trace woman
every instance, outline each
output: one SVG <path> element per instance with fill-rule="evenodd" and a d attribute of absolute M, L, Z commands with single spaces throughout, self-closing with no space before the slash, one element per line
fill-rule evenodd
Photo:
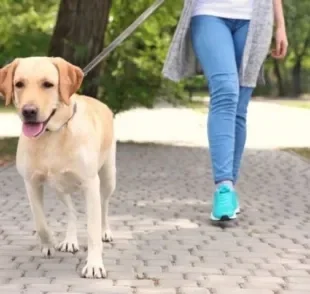
<path fill-rule="evenodd" d="M 211 219 L 216 221 L 234 219 L 240 210 L 238 198 L 234 188 L 237 180 L 242 156 L 246 139 L 246 120 L 248 104 L 254 89 L 258 80 L 264 81 L 262 67 L 269 50 L 272 38 L 274 19 L 276 24 L 275 37 L 276 45 L 270 54 L 275 58 L 280 59 L 285 57 L 288 45 L 282 6 L 282 0 L 185 0 L 182 14 L 170 47 L 163 71 L 164 76 L 174 81 L 195 75 L 198 71 L 197 63 L 200 65 L 209 84 L 210 102 L 208 121 L 208 135 L 215 187 Z"/>

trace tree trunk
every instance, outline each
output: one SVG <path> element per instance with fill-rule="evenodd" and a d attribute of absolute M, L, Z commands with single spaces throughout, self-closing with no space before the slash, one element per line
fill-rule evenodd
<path fill-rule="evenodd" d="M 301 58 L 298 58 L 296 61 L 292 70 L 293 89 L 293 94 L 295 97 L 299 97 L 302 93 L 301 78 L 302 60 Z"/>
<path fill-rule="evenodd" d="M 102 51 L 104 44 L 104 36 L 108 22 L 108 18 L 112 0 L 61 0 L 56 23 L 50 45 L 49 52 L 49 56 L 62 57 L 68 61 L 83 68 L 95 57 Z M 83 94 L 96 97 L 98 92 L 100 72 L 102 66 L 99 64 L 88 74 L 84 81 L 82 90 Z"/>
<path fill-rule="evenodd" d="M 277 78 L 278 96 L 280 97 L 284 97 L 286 93 L 285 92 L 284 82 L 282 76 L 280 68 L 279 63 L 278 61 L 274 59 L 274 74 L 275 74 Z"/>

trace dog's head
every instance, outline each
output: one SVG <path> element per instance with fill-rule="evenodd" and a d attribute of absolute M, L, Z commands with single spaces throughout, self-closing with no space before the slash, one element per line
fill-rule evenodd
<path fill-rule="evenodd" d="M 23 128 L 24 134 L 30 137 L 36 137 L 43 133 L 53 118 L 58 109 L 64 105 L 70 105 L 70 98 L 79 88 L 83 79 L 83 73 L 81 69 L 73 65 L 61 58 L 39 57 L 30 57 L 28 58 L 20 58 L 16 59 L 11 63 L 0 69 L 0 91 L 5 98 L 5 104 L 9 105 L 13 100 L 19 115 L 23 122 Z"/>

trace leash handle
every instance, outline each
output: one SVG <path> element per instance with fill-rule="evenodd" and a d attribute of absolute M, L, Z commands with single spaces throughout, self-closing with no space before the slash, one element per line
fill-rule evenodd
<path fill-rule="evenodd" d="M 165 0 L 156 0 L 153 4 L 140 15 L 135 21 L 112 42 L 96 57 L 83 69 L 84 75 L 84 77 L 95 67 L 110 53 L 118 46 L 129 36 L 151 15 L 155 12 L 155 10 L 161 6 Z"/>

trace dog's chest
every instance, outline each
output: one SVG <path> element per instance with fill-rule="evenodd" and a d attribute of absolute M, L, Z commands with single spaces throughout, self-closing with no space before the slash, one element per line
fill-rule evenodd
<path fill-rule="evenodd" d="M 79 174 L 78 174 L 73 170 L 66 169 L 58 171 L 57 171 L 53 169 L 49 169 L 47 172 L 45 179 L 46 183 L 52 187 L 54 189 L 62 193 L 70 193 L 75 191 L 81 189 L 82 184 L 82 180 Z"/>
<path fill-rule="evenodd" d="M 18 154 L 17 161 L 17 167 L 21 175 L 25 178 L 33 180 L 38 180 L 44 182 L 61 193 L 70 193 L 80 189 L 86 177 L 87 179 L 93 171 L 94 164 L 93 163 L 92 152 L 90 152 L 84 148 L 69 150 L 72 152 L 64 152 L 56 148 L 49 148 L 35 154 L 32 152 Z"/>
<path fill-rule="evenodd" d="M 83 176 L 80 171 L 74 168 L 70 168 L 56 167 L 48 166 L 50 167 L 45 167 L 33 169 L 29 170 L 27 177 L 33 180 L 42 182 L 61 193 L 71 193 L 77 190 L 81 189 L 82 184 L 83 180 Z"/>

